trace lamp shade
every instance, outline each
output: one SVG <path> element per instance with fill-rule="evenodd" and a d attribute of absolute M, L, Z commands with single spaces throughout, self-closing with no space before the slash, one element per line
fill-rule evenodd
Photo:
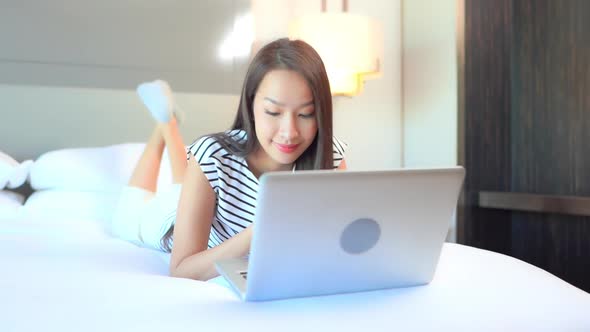
<path fill-rule="evenodd" d="M 315 48 L 321 57 L 326 67 L 333 95 L 342 95 L 353 96 L 361 93 L 363 80 L 368 77 L 378 76 L 380 72 L 380 59 L 382 55 L 383 37 L 381 27 L 376 21 L 364 16 L 345 13 L 320 13 L 300 17 L 291 22 L 289 28 L 289 37 L 293 39 L 300 39 L 305 41 Z"/>

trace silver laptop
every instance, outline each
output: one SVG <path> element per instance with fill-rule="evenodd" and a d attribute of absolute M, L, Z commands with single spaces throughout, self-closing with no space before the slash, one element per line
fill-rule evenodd
<path fill-rule="evenodd" d="M 439 169 L 409 169 L 378 171 L 313 171 L 268 173 L 261 177 L 250 254 L 248 259 L 223 260 L 216 263 L 217 271 L 224 276 L 243 300 L 258 301 L 322 295 L 421 285 L 427 284 L 432 280 L 444 241 L 456 207 L 465 172 L 462 167 Z"/>

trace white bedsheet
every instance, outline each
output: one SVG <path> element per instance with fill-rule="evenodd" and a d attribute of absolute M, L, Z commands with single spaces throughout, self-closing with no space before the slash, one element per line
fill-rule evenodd
<path fill-rule="evenodd" d="M 21 208 L 24 201 L 24 196 L 15 192 L 8 191 L 4 190 L 0 190 L 0 222 L 6 219 L 10 219 L 15 217 Z"/>
<path fill-rule="evenodd" d="M 427 286 L 352 294 L 259 303 L 242 303 L 219 278 L 209 282 L 203 282 L 167 277 L 167 255 L 111 238 L 103 232 L 102 224 L 86 220 L 21 220 L 0 222 L 0 331 L 241 331 L 429 331 L 590 331 L 590 295 L 535 267 L 507 256 L 456 244 L 445 244 L 434 280 Z"/>

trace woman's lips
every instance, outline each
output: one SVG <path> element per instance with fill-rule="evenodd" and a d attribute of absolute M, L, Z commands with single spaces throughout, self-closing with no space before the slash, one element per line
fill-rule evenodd
<path fill-rule="evenodd" d="M 275 143 L 275 144 L 279 150 L 280 151 L 284 153 L 291 153 L 295 151 L 299 145 L 300 144 L 283 144 Z"/>

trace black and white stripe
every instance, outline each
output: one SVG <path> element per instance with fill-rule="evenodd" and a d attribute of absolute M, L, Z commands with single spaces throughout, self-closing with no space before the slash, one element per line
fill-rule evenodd
<path fill-rule="evenodd" d="M 347 144 L 341 141 L 335 137 L 333 137 L 333 155 L 334 169 L 338 168 L 344 158 L 346 147 L 347 149 Z"/>
<path fill-rule="evenodd" d="M 256 204 L 257 192 L 259 184 L 258 180 L 249 169 L 245 159 L 232 154 L 221 146 L 214 137 L 204 136 L 191 145 L 188 149 L 198 163 L 213 189 L 217 199 L 216 213 L 214 218 L 208 244 L 209 249 L 214 247 L 237 234 L 253 223 Z M 334 137 L 333 150 L 334 168 L 338 167 L 343 159 L 347 145 Z M 241 141 L 246 140 L 246 133 L 242 130 L 235 130 L 228 133 L 235 139 Z"/>

